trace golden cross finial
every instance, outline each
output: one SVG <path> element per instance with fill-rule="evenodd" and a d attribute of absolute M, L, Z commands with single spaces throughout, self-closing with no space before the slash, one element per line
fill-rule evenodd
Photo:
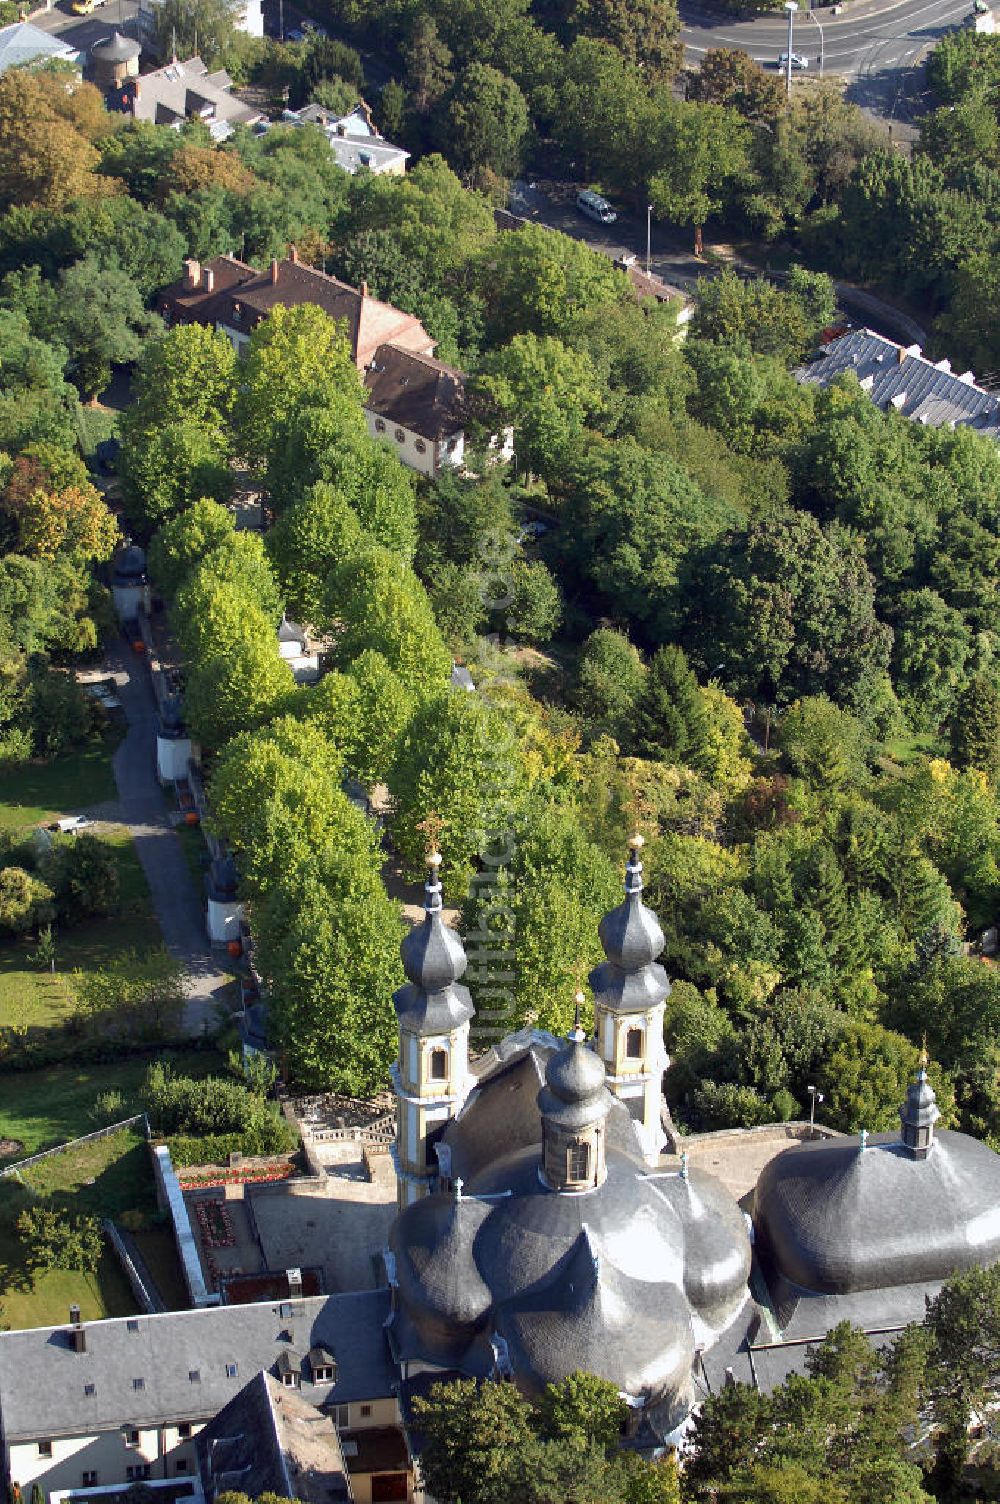
<path fill-rule="evenodd" d="M 923 1035 L 922 1043 L 922 1047 L 919 1059 L 919 1063 L 922 1070 L 926 1070 L 929 1063 L 929 1057 L 927 1047 L 927 1036 L 925 1031 Z"/>
<path fill-rule="evenodd" d="M 428 865 L 436 868 L 440 866 L 442 859 L 439 853 L 440 838 L 444 830 L 446 822 L 433 809 L 417 824 L 417 829 L 425 834 L 425 857 Z"/>
<path fill-rule="evenodd" d="M 581 989 L 575 993 L 575 1007 L 574 1032 L 580 1031 L 581 1027 L 581 1011 L 585 1001 L 585 996 Z"/>

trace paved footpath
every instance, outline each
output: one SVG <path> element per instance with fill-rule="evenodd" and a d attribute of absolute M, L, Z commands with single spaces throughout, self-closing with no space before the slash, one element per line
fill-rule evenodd
<path fill-rule="evenodd" d="M 204 898 L 188 864 L 180 838 L 170 824 L 167 804 L 155 773 L 156 709 L 146 663 L 123 644 L 114 644 L 107 656 L 108 670 L 114 674 L 129 728 L 112 761 L 119 798 L 86 811 L 94 818 L 122 824 L 129 829 L 150 889 L 152 901 L 166 947 L 184 966 L 186 1002 L 184 1021 L 186 1033 L 196 1035 L 215 1028 L 222 991 L 231 980 L 213 953 L 206 936 Z"/>

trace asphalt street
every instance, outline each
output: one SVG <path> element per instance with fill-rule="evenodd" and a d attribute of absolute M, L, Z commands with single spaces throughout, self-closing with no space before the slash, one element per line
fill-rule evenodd
<path fill-rule="evenodd" d="M 86 17 L 73 16 L 68 0 L 48 11 L 32 14 L 32 24 L 49 33 L 58 36 L 64 42 L 86 54 L 93 44 L 107 37 L 116 29 L 134 37 L 136 33 L 137 0 L 110 0 Z"/>

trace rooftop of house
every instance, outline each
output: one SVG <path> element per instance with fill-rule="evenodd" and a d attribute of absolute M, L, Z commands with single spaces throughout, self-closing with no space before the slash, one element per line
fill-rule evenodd
<path fill-rule="evenodd" d="M 396 1378 L 383 1328 L 389 1314 L 389 1294 L 385 1289 L 280 1302 L 226 1306 L 90 1322 L 83 1326 L 85 1352 L 75 1349 L 71 1326 L 0 1332 L 0 1421 L 7 1442 L 112 1429 L 125 1425 L 146 1426 L 203 1420 L 224 1408 L 261 1369 L 273 1371 L 282 1353 L 305 1353 L 323 1343 L 336 1358 L 335 1382 L 316 1384 L 308 1365 L 303 1369 L 301 1395 L 316 1404 L 347 1403 L 391 1396 Z"/>
<path fill-rule="evenodd" d="M 187 118 L 203 119 L 217 139 L 224 138 L 236 124 L 250 125 L 261 118 L 261 112 L 232 94 L 233 83 L 224 69 L 211 72 L 199 56 L 182 61 L 172 61 L 160 69 L 129 81 L 132 114 L 135 119 L 164 125 L 180 125 Z"/>
<path fill-rule="evenodd" d="M 971 372 L 955 373 L 947 359 L 934 363 L 923 355 L 919 346 L 904 347 L 867 328 L 851 330 L 822 347 L 794 373 L 799 382 L 826 387 L 844 373 L 853 372 L 875 405 L 884 410 L 893 408 L 914 421 L 935 426 L 967 426 L 1000 443 L 1000 398 L 976 385 Z"/>
<path fill-rule="evenodd" d="M 287 258 L 272 261 L 270 268 L 261 273 L 230 256 L 215 257 L 203 264 L 189 261 L 185 278 L 160 293 L 160 309 L 201 323 L 216 323 L 247 333 L 276 306 L 317 305 L 344 327 L 359 369 L 366 369 L 381 344 L 389 343 L 430 357 L 436 344 L 418 319 L 368 294 L 366 283 L 359 290 L 300 261 L 294 247 Z"/>
<path fill-rule="evenodd" d="M 390 344 L 381 344 L 363 376 L 367 390 L 365 407 L 433 443 L 463 430 L 465 422 L 465 374 L 427 355 L 415 353 Z"/>
<path fill-rule="evenodd" d="M 238 1491 L 257 1499 L 263 1492 L 301 1500 L 308 1504 L 330 1504 L 334 1500 L 351 1497 L 346 1466 L 334 1420 L 316 1409 L 301 1393 L 260 1370 L 196 1437 L 199 1466 L 208 1497 L 227 1491 Z"/>
<path fill-rule="evenodd" d="M 22 21 L 0 28 L 0 74 L 10 67 L 19 66 L 41 59 L 61 59 L 76 65 L 80 63 L 80 53 L 57 37 L 26 21 Z"/>
<path fill-rule="evenodd" d="M 282 122 L 293 125 L 315 124 L 324 130 L 335 159 L 344 170 L 352 174 L 364 167 L 377 173 L 405 163 L 411 154 L 381 137 L 374 125 L 368 105 L 362 99 L 348 115 L 340 116 L 320 105 L 310 104 L 297 111 L 287 110 L 282 113 Z"/>

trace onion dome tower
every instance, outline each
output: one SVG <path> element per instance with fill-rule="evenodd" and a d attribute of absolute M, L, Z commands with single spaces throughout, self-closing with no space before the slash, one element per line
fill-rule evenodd
<path fill-rule="evenodd" d="M 581 994 L 577 995 L 576 1021 L 565 1045 L 551 1056 L 546 1067 L 545 1082 L 537 1097 L 542 1127 L 542 1152 L 540 1179 L 548 1189 L 562 1193 L 579 1193 L 598 1189 L 606 1180 L 606 1119 L 615 1102 L 605 1086 L 605 1066 L 588 1044 L 580 1023 Z"/>
<path fill-rule="evenodd" d="M 397 1200 L 400 1211 L 436 1188 L 437 1168 L 432 1159 L 431 1141 L 463 1104 L 473 1083 L 469 1070 L 469 1029 L 474 1010 L 469 990 L 460 983 L 468 962 L 461 940 L 442 920 L 442 890 L 438 875 L 441 856 L 433 851 L 428 858 L 428 876 L 425 886 L 424 920 L 403 939 L 400 953 L 408 982 L 393 995 L 399 1026 L 399 1057 L 391 1070 L 397 1105 L 397 1126 L 394 1156 L 397 1178 Z"/>
<path fill-rule="evenodd" d="M 657 960 L 664 947 L 664 935 L 655 914 L 642 903 L 642 835 L 632 837 L 626 870 L 624 902 L 604 916 L 598 929 L 606 959 L 589 974 L 594 997 L 596 1046 L 606 1071 L 608 1089 L 626 1106 L 634 1120 L 647 1159 L 655 1161 L 663 1142 L 660 1121 L 663 1073 L 670 1064 L 663 1045 L 663 1015 L 670 988 L 666 973 Z"/>
<path fill-rule="evenodd" d="M 918 1075 L 908 1088 L 905 1103 L 900 1109 L 902 1129 L 902 1142 L 914 1159 L 921 1160 L 926 1159 L 932 1150 L 934 1141 L 934 1126 L 940 1115 L 934 1091 L 927 1077 L 928 1055 L 925 1047 L 921 1052 Z"/>

